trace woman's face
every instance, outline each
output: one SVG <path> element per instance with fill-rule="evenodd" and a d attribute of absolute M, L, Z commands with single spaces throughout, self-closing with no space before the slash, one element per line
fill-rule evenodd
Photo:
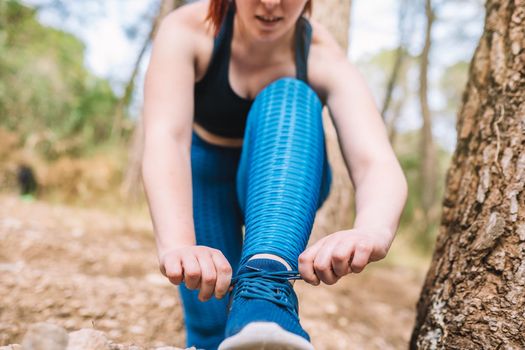
<path fill-rule="evenodd" d="M 238 19 L 242 22 L 242 29 L 248 31 L 251 38 L 263 41 L 272 41 L 282 36 L 294 27 L 296 22 L 301 15 L 308 0 L 236 0 L 235 2 Z"/>

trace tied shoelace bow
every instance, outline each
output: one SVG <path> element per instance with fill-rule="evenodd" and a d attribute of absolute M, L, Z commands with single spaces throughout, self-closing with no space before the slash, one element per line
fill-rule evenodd
<path fill-rule="evenodd" d="M 302 279 L 298 270 L 285 271 L 268 271 L 249 266 L 245 266 L 252 272 L 244 272 L 232 278 L 231 285 L 235 287 L 233 291 L 232 300 L 239 296 L 246 298 L 259 299 L 264 299 L 272 302 L 284 307 L 296 316 L 295 306 L 290 297 L 293 292 L 293 286 L 287 281 Z"/>

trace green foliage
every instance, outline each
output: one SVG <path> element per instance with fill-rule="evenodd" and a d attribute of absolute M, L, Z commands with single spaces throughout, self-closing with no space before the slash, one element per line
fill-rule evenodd
<path fill-rule="evenodd" d="M 55 156 L 60 152 L 78 154 L 93 145 L 108 139 L 112 123 L 112 116 L 117 100 L 107 81 L 94 76 L 84 68 L 84 45 L 74 36 L 59 30 L 43 26 L 37 20 L 35 11 L 14 0 L 0 1 L 0 125 L 17 132 L 25 138 L 36 134 L 46 141 L 41 145 L 40 151 L 49 158 Z M 62 147 L 53 147 L 60 143 Z"/>

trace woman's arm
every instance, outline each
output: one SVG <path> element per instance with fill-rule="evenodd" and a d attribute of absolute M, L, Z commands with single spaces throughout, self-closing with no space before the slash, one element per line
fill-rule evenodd
<path fill-rule="evenodd" d="M 161 257 L 165 252 L 182 245 L 195 245 L 192 205 L 192 193 L 190 153 L 193 112 L 194 57 L 191 31 L 177 17 L 178 13 L 172 13 L 163 20 L 154 41 L 150 62 L 145 79 L 143 123 L 145 136 L 145 143 L 142 164 L 143 182 L 148 201 L 155 232 L 158 253 Z"/>
<path fill-rule="evenodd" d="M 328 96 L 327 103 L 335 125 L 344 158 L 355 190 L 356 214 L 353 228 L 374 226 L 381 230 L 388 232 L 392 239 L 397 229 L 400 217 L 407 198 L 408 185 L 402 169 L 390 144 L 384 122 L 374 103 L 372 95 L 365 81 L 354 65 L 347 60 L 339 58 L 332 75 Z"/>
<path fill-rule="evenodd" d="M 394 237 L 407 198 L 408 186 L 401 167 L 389 142 L 385 125 L 376 107 L 371 93 L 363 78 L 329 34 L 321 31 L 321 44 L 311 52 L 317 64 L 311 69 L 312 78 L 326 95 L 326 101 L 334 122 L 343 156 L 355 189 L 356 209 L 356 216 L 353 229 L 340 231 L 323 238 L 300 255 L 299 261 L 307 281 L 314 284 L 319 282 L 318 277 L 326 283 L 333 284 L 341 277 L 350 272 L 360 272 L 368 262 L 382 259 L 386 254 Z"/>
<path fill-rule="evenodd" d="M 163 21 L 156 36 L 146 77 L 144 93 L 144 120 L 145 144 L 142 165 L 143 182 L 154 226 L 160 270 L 173 284 L 178 285 L 184 282 L 187 288 L 200 290 L 198 297 L 202 301 L 209 300 L 213 294 L 220 299 L 225 295 L 229 288 L 232 274 L 232 268 L 222 252 L 214 248 L 196 245 L 193 210 L 191 166 L 191 147 L 193 116 L 195 69 L 195 34 L 189 25 L 185 23 L 197 6 L 185 6 L 167 16 Z"/>

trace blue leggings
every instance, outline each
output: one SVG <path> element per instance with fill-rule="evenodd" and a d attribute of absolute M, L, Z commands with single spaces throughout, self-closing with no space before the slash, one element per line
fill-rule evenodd
<path fill-rule="evenodd" d="M 191 152 L 193 203 L 194 220 L 197 245 L 204 245 L 221 250 L 232 266 L 233 274 L 254 254 L 265 253 L 275 254 L 285 259 L 294 271 L 298 268 L 298 256 L 306 248 L 317 209 L 323 204 L 329 193 L 332 176 L 326 152 L 322 122 L 322 105 L 316 93 L 302 81 L 292 78 L 281 78 L 266 86 L 257 96 L 249 113 L 242 147 L 235 148 L 210 144 L 193 132 Z M 213 297 L 204 303 L 198 300 L 198 290 L 188 290 L 183 282 L 179 287 L 183 304 L 186 327 L 186 346 L 214 350 L 223 339 L 227 315 L 228 293 L 220 300 Z M 243 224 L 246 230 L 243 238 Z"/>

